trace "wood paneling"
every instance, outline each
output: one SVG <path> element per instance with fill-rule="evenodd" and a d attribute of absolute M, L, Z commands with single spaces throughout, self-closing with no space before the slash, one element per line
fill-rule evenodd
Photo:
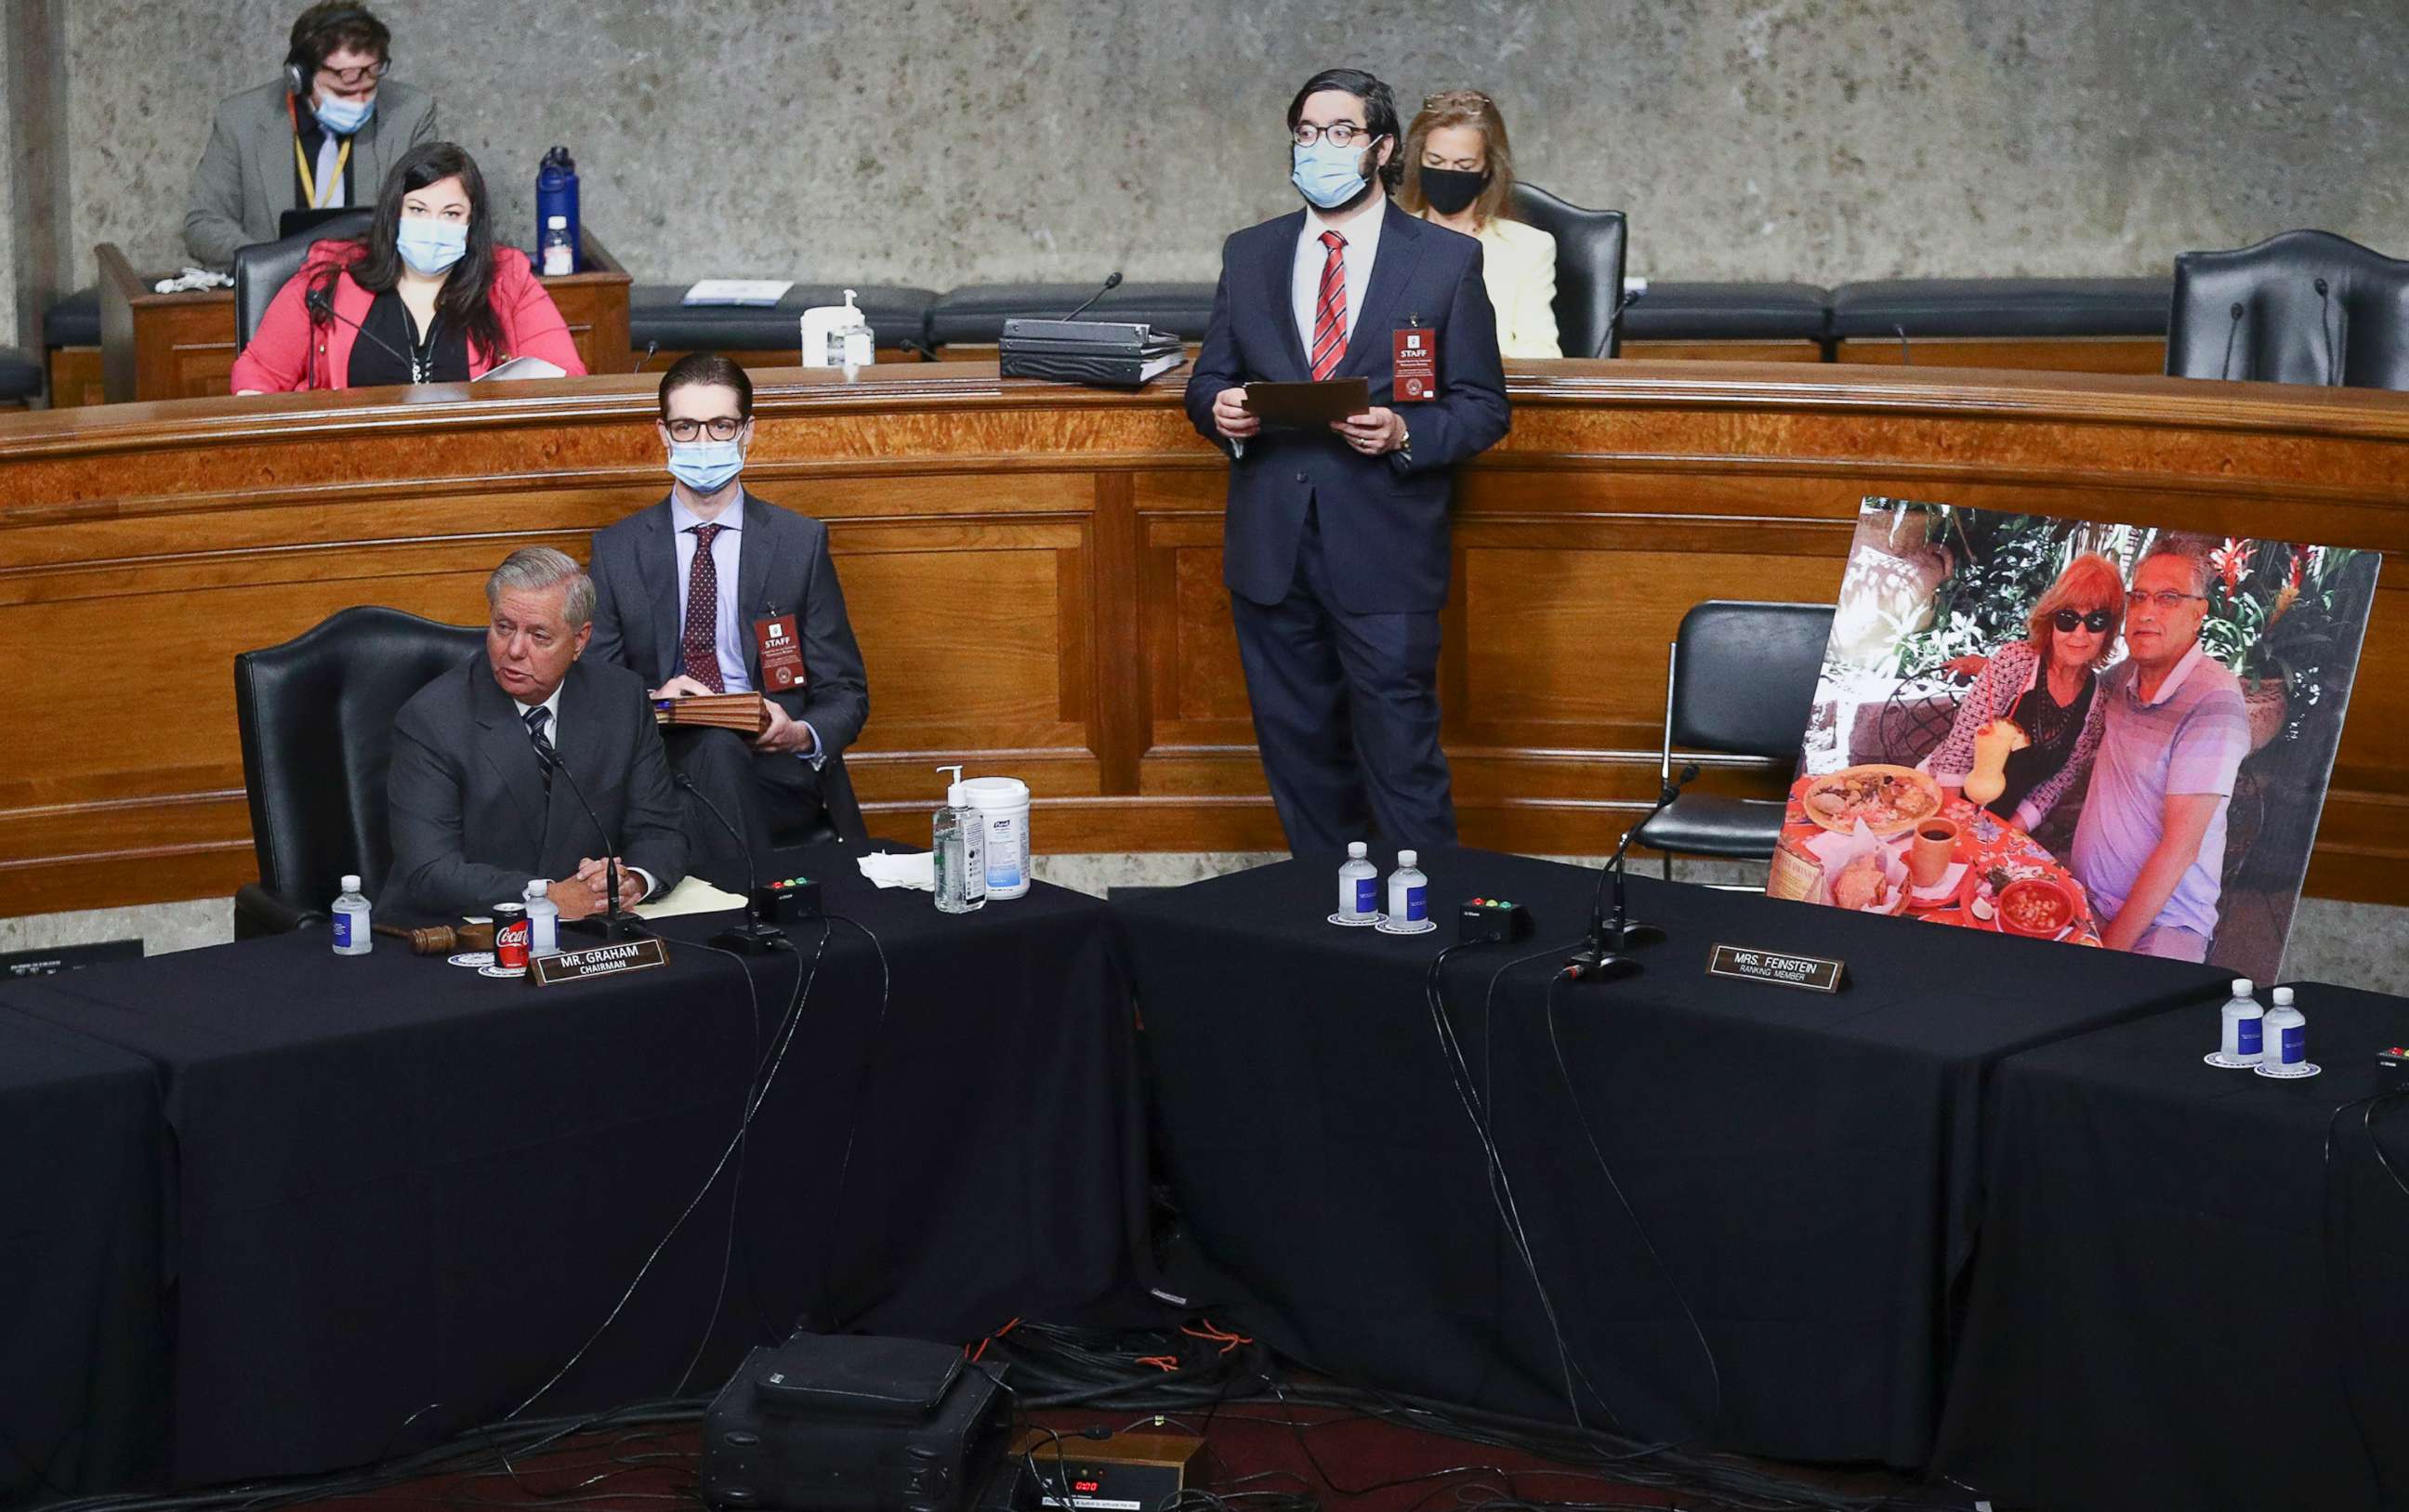
<path fill-rule="evenodd" d="M 79 407 L 106 402 L 101 349 L 94 347 L 61 347 L 50 349 L 48 354 L 48 383 L 50 406 L 54 409 Z"/>
<path fill-rule="evenodd" d="M 1710 597 L 1828 598 L 1838 583 L 1858 497 L 1872 493 L 2409 551 L 2409 395 L 2078 375 L 1625 360 L 1511 365 L 1514 433 L 1463 475 L 1441 669 L 1446 734 L 1467 839 L 1522 849 L 1603 851 L 1654 791 L 1666 640 L 1688 604 Z M 382 603 L 460 622 L 480 616 L 482 575 L 512 545 L 541 540 L 581 552 L 590 532 L 661 497 L 651 375 L 479 390 L 450 386 L 0 414 L 0 694 L 13 713 L 0 781 L 0 914 L 221 893 L 252 875 L 229 665 L 235 651 L 287 639 L 344 604 Z M 827 521 L 872 677 L 871 722 L 849 760 L 875 828 L 918 836 L 944 761 L 1024 776 L 1036 791 L 1038 844 L 1050 850 L 1259 848 L 1277 844 L 1219 574 L 1224 465 L 1189 428 L 1174 385 L 1134 396 L 1000 382 L 991 365 L 917 364 L 841 373 L 761 372 L 752 486 Z M 2327 895 L 2409 901 L 2409 775 L 2396 751 L 2409 714 L 2409 582 L 2382 589 L 2310 885 Z M 1720 761 L 1701 781 L 1724 792 L 1775 793 L 1781 775 L 1765 763 Z"/>
<path fill-rule="evenodd" d="M 1914 338 L 1911 341 L 1913 366 L 2018 369 L 2139 375 L 2164 373 L 2166 340 L 2156 337 Z M 1834 360 L 1841 363 L 1889 366 L 1909 366 L 1909 353 L 1896 337 L 1850 338 L 1834 343 Z"/>

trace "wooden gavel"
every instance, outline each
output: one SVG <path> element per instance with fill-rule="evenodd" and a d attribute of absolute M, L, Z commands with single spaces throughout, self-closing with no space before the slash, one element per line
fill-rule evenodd
<path fill-rule="evenodd" d="M 458 950 L 492 950 L 494 925 L 489 921 L 458 926 L 430 926 L 412 929 L 384 924 L 372 924 L 372 934 L 404 941 L 413 955 L 420 956 L 444 956 Z"/>

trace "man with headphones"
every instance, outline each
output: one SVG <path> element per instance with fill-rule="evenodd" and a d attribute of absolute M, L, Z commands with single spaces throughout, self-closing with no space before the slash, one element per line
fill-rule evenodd
<path fill-rule="evenodd" d="M 372 207 L 388 170 L 411 148 L 436 137 L 436 102 L 426 92 L 384 78 L 391 65 L 391 36 L 386 26 L 365 7 L 325 0 L 306 9 L 293 25 L 284 73 L 277 81 L 233 95 L 218 108 L 209 143 L 197 168 L 184 226 L 186 247 L 197 264 L 217 269 L 230 268 L 237 248 L 277 239 L 281 217 L 289 210 Z"/>

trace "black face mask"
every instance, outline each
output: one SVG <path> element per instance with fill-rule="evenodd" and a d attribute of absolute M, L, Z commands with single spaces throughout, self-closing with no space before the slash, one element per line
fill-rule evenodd
<path fill-rule="evenodd" d="M 1454 216 L 1468 208 L 1492 180 L 1490 173 L 1424 167 L 1420 170 L 1420 180 L 1423 196 L 1434 209 L 1442 215 Z"/>

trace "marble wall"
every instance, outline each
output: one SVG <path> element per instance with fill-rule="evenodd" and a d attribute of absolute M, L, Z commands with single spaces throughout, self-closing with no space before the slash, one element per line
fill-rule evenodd
<path fill-rule="evenodd" d="M 642 279 L 751 274 L 932 284 L 1007 279 L 1210 278 L 1226 231 L 1291 207 L 1278 119 L 1291 90 L 1315 65 L 1355 62 L 1392 80 L 1407 108 L 1435 87 L 1477 83 L 1501 97 L 1523 175 L 1577 201 L 1633 213 L 1633 270 L 1658 277 L 1851 280 L 1899 275 L 2146 274 L 2186 247 L 2238 245 L 2295 225 L 2320 225 L 2396 252 L 2409 251 L 2409 194 L 2394 166 L 2409 116 L 2398 78 L 2409 41 L 2409 6 L 2315 0 L 1391 0 L 1376 7 L 1277 0 L 1192 6 L 1035 0 L 382 0 L 403 77 L 439 93 L 442 128 L 480 155 L 512 234 L 531 238 L 531 175 L 544 147 L 563 141 L 580 159 L 587 217 Z M 216 98 L 273 76 L 297 0 L 73 0 L 65 36 L 77 281 L 91 279 L 90 245 L 113 238 L 151 264 L 179 259 L 180 209 Z"/>
<path fill-rule="evenodd" d="M 12 28 L 0 23 L 0 208 L 13 208 L 17 129 L 15 105 L 8 74 Z M 17 315 L 18 232 L 11 214 L 11 224 L 0 236 L 0 345 L 16 345 Z"/>

